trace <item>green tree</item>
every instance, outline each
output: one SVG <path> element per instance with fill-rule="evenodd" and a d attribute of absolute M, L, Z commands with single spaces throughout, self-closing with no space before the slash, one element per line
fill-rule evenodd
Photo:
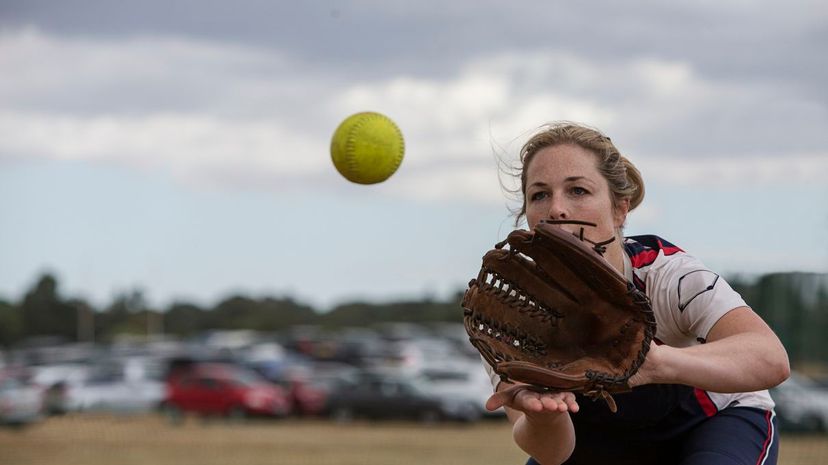
<path fill-rule="evenodd" d="M 77 317 L 75 308 L 61 300 L 58 291 L 58 283 L 56 278 L 50 274 L 43 274 L 33 288 L 26 294 L 21 305 L 24 332 L 28 336 L 57 336 L 72 340 L 76 338 Z"/>
<path fill-rule="evenodd" d="M 208 329 L 205 324 L 206 320 L 206 311 L 193 304 L 179 302 L 171 305 L 163 315 L 165 332 L 185 337 L 193 336 L 206 329 Z"/>
<path fill-rule="evenodd" d="M 777 334 L 788 352 L 789 358 L 794 366 L 800 366 L 804 364 L 828 364 L 828 343 L 825 338 L 828 328 L 828 275 L 813 273 L 773 273 L 761 276 L 754 282 L 730 278 L 729 282 L 743 297 L 746 301 L 768 324 Z"/>
<path fill-rule="evenodd" d="M 261 331 L 275 331 L 297 325 L 314 324 L 319 319 L 318 315 L 311 307 L 297 303 L 289 298 L 276 299 L 268 298 L 257 300 L 244 296 L 236 295 L 219 302 L 212 310 L 205 315 L 207 324 L 201 329 L 253 329 Z"/>
<path fill-rule="evenodd" d="M 380 304 L 374 304 L 359 302 L 348 303 L 337 306 L 328 313 L 322 316 L 320 320 L 327 328 L 338 328 L 350 326 L 369 326 L 376 324 L 390 322 L 407 322 L 424 324 L 442 322 L 461 322 L 463 313 L 460 304 L 463 293 L 459 293 L 445 301 L 436 301 L 429 299 L 401 302 L 395 302 Z"/>
<path fill-rule="evenodd" d="M 100 314 L 95 317 L 95 330 L 102 340 L 109 341 L 119 335 L 138 335 L 147 333 L 147 304 L 142 291 L 138 289 L 118 294 L 110 305 Z"/>
<path fill-rule="evenodd" d="M 19 307 L 13 305 L 6 301 L 0 300 L 0 346 L 10 347 L 21 340 L 24 333 L 22 313 Z"/>

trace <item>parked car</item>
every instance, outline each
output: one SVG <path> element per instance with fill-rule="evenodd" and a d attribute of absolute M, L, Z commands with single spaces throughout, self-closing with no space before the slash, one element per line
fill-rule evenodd
<path fill-rule="evenodd" d="M 283 362 L 260 362 L 247 365 L 270 382 L 284 389 L 290 400 L 292 412 L 297 415 L 308 416 L 316 416 L 322 414 L 326 405 L 328 392 L 324 385 L 316 382 L 312 378 L 310 366 L 297 363 Z"/>
<path fill-rule="evenodd" d="M 773 399 L 776 403 L 776 410 L 781 429 L 793 431 L 824 432 L 828 431 L 828 389 L 823 388 L 809 378 L 793 372 L 790 378 L 770 391 Z"/>
<path fill-rule="evenodd" d="M 481 416 L 489 418 L 504 418 L 506 414 L 503 408 L 492 411 L 485 409 L 485 403 L 494 392 L 490 381 L 481 363 L 457 363 L 442 365 L 436 365 L 422 369 L 417 376 L 430 391 L 441 398 L 448 399 L 464 400 L 477 408 Z"/>
<path fill-rule="evenodd" d="M 60 415 L 81 409 L 76 394 L 84 385 L 89 377 L 89 365 L 82 363 L 67 363 L 63 364 L 38 365 L 30 367 L 33 382 L 44 390 L 44 407 L 46 415 Z"/>
<path fill-rule="evenodd" d="M 306 374 L 307 383 L 322 396 L 323 400 L 321 415 L 325 415 L 330 410 L 328 407 L 330 399 L 343 384 L 353 384 L 357 382 L 359 374 L 362 370 L 351 365 L 337 362 L 314 362 L 309 368 Z"/>
<path fill-rule="evenodd" d="M 103 411 L 117 413 L 136 413 L 156 410 L 165 399 L 165 386 L 163 381 L 164 363 L 154 358 L 139 356 L 134 356 L 100 361 L 89 369 L 87 378 L 82 381 L 66 387 L 69 403 L 74 410 L 87 411 Z"/>
<path fill-rule="evenodd" d="M 443 420 L 451 420 L 469 422 L 479 419 L 480 411 L 474 403 L 466 399 L 446 398 L 429 391 L 428 387 L 412 377 L 387 373 L 379 374 L 367 374 L 363 373 L 356 380 L 342 381 L 330 394 L 328 400 L 328 412 L 333 419 L 342 422 L 350 421 L 356 418 L 381 419 L 408 419 L 432 422 Z"/>
<path fill-rule="evenodd" d="M 68 383 L 65 381 L 57 381 L 48 386 L 43 392 L 43 411 L 47 416 L 63 415 L 69 412 L 69 407 L 70 403 L 68 391 Z"/>
<path fill-rule="evenodd" d="M 205 416 L 210 415 L 217 415 L 235 418 L 241 418 L 252 416 L 284 417 L 291 413 L 290 401 L 285 390 L 270 383 L 252 370 L 231 364 L 211 363 L 198 362 L 176 368 L 169 373 L 166 382 L 167 390 L 163 408 L 173 421 L 179 421 L 184 413 L 194 413 Z"/>
<path fill-rule="evenodd" d="M 335 389 L 340 383 L 348 381 L 356 382 L 360 374 L 363 370 L 352 365 L 336 362 L 314 362 L 309 368 L 308 374 L 314 384 L 328 393 Z"/>
<path fill-rule="evenodd" d="M 0 374 L 0 424 L 21 427 L 36 421 L 41 418 L 43 404 L 42 389 L 19 378 Z"/>

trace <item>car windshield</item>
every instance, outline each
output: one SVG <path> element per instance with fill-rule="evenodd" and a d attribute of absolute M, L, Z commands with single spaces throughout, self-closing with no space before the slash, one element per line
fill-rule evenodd
<path fill-rule="evenodd" d="M 124 372 L 123 367 L 111 365 L 94 367 L 87 381 L 90 384 L 105 384 L 118 382 L 124 380 Z"/>
<path fill-rule="evenodd" d="M 148 363 L 145 365 L 146 375 L 146 379 L 154 381 L 159 381 L 163 380 L 166 373 L 166 367 L 162 363 L 154 362 L 152 363 Z"/>
<path fill-rule="evenodd" d="M 427 383 L 416 379 L 411 379 L 403 384 L 408 387 L 412 393 L 417 394 L 424 394 L 429 392 L 428 385 Z"/>
<path fill-rule="evenodd" d="M 11 390 L 20 388 L 21 384 L 17 380 L 13 378 L 7 378 L 0 381 L 0 390 Z"/>
<path fill-rule="evenodd" d="M 263 383 L 263 378 L 252 372 L 244 370 L 237 370 L 233 372 L 232 380 L 235 384 L 243 386 L 248 387 Z"/>

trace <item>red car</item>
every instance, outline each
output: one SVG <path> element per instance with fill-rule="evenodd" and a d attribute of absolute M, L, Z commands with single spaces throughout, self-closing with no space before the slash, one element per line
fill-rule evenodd
<path fill-rule="evenodd" d="M 297 415 L 314 416 L 321 415 L 324 411 L 327 401 L 327 392 L 320 387 L 305 376 L 296 376 L 291 378 L 287 381 L 289 395 L 292 400 L 293 410 Z"/>
<path fill-rule="evenodd" d="M 190 412 L 205 415 L 219 415 L 237 418 L 243 418 L 249 416 L 260 416 L 283 417 L 291 414 L 291 402 L 285 390 L 272 384 L 251 370 L 234 365 L 217 363 L 194 363 L 184 367 L 180 367 L 172 371 L 167 377 L 167 391 L 164 407 L 174 420 L 180 419 L 182 414 Z"/>

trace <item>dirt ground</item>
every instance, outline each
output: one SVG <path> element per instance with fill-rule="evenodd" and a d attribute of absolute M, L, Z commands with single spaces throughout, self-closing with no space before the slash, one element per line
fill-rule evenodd
<path fill-rule="evenodd" d="M 484 422 L 468 426 L 444 424 L 424 425 L 408 423 L 358 423 L 343 425 L 322 421 L 250 421 L 236 424 L 218 420 L 206 422 L 190 419 L 181 426 L 170 425 L 161 416 L 97 416 L 76 415 L 60 418 L 52 418 L 22 430 L 0 429 L 0 465 L 319 465 L 380 465 L 465 464 L 488 465 L 523 464 L 526 456 L 512 443 L 509 425 L 504 422 Z M 779 464 L 784 465 L 820 465 L 828 463 L 828 436 L 784 436 Z"/>

